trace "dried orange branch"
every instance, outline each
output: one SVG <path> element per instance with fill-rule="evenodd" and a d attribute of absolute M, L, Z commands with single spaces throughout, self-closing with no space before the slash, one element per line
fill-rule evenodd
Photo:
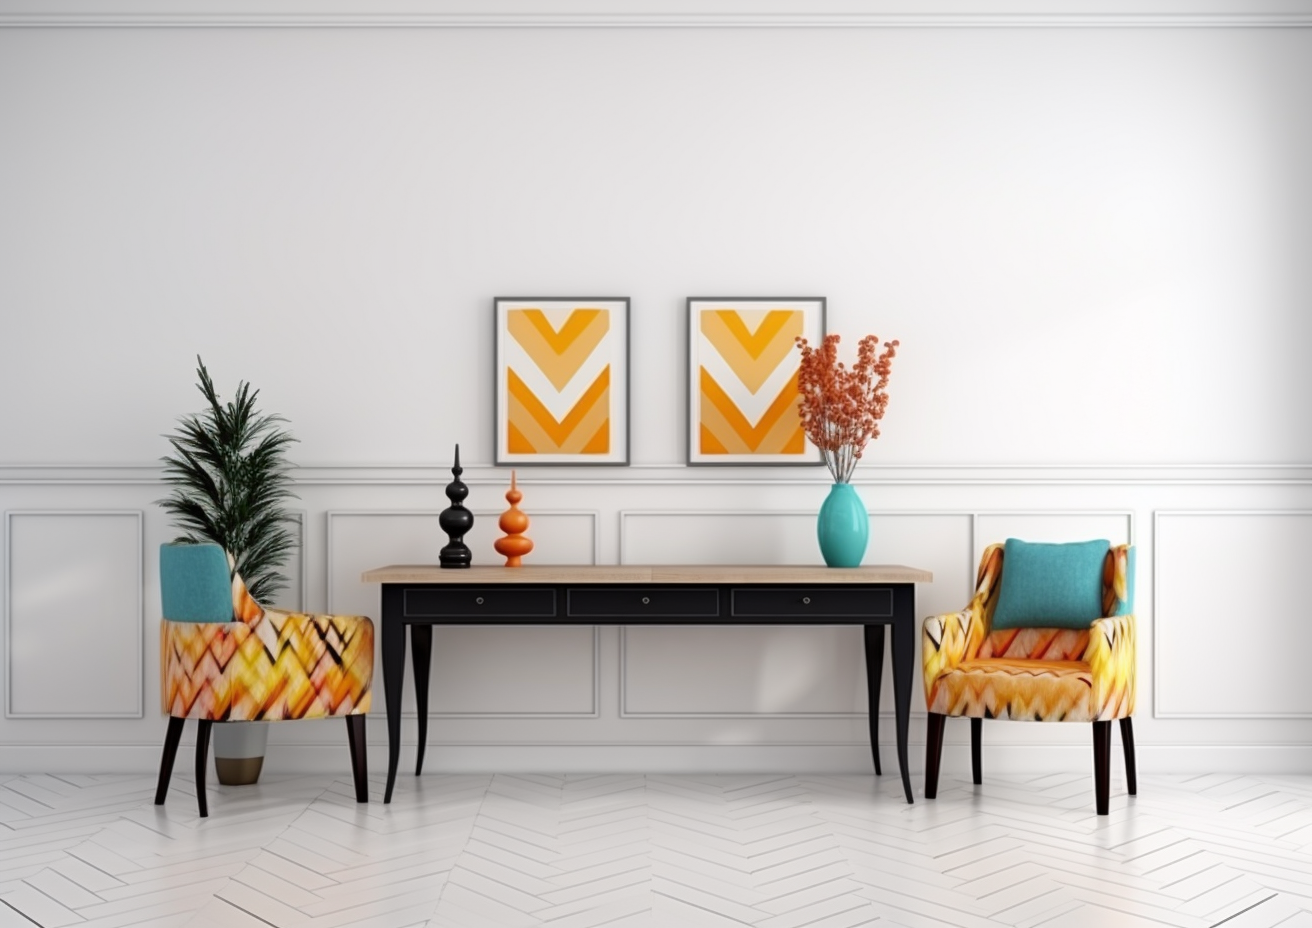
<path fill-rule="evenodd" d="M 801 396 L 800 409 L 803 429 L 810 440 L 818 447 L 835 482 L 847 484 L 868 442 L 880 436 L 879 425 L 889 401 L 886 388 L 899 341 L 883 342 L 884 351 L 878 354 L 879 340 L 874 334 L 859 340 L 857 363 L 849 370 L 838 358 L 839 334 L 826 335 L 818 348 L 812 348 L 804 337 L 796 339 L 801 355 L 798 383 Z"/>

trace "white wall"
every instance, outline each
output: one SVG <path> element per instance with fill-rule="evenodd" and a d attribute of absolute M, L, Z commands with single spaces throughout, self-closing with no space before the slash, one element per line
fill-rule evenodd
<path fill-rule="evenodd" d="M 0 509 L 5 510 L 5 716 L 0 725 L 4 769 L 153 769 L 159 750 L 156 545 L 169 538 L 156 464 L 176 416 L 197 409 L 193 358 L 200 353 L 224 391 L 245 377 L 294 425 L 304 540 L 288 605 L 377 613 L 377 590 L 357 582 L 367 567 L 435 559 L 451 445 L 461 442 L 476 511 L 499 512 L 508 475 L 490 467 L 493 295 L 628 295 L 632 297 L 632 468 L 520 471 L 539 562 L 817 561 L 811 518 L 826 490 L 823 470 L 684 468 L 684 303 L 688 295 L 825 295 L 831 332 L 901 339 L 885 430 L 856 480 L 875 517 L 870 560 L 932 568 L 918 611 L 952 611 L 966 604 L 979 551 L 990 539 L 1106 536 L 1140 545 L 1140 761 L 1145 770 L 1306 769 L 1312 762 L 1312 699 L 1302 681 L 1307 649 L 1300 568 L 1312 551 L 1312 369 L 1303 361 L 1312 319 L 1312 3 L 1285 4 L 1283 17 L 1245 19 L 1242 5 L 1139 4 L 1153 29 L 1133 18 L 949 16 L 901 29 L 886 6 L 837 28 L 762 28 L 764 16 L 725 3 L 727 28 L 658 28 L 617 13 L 597 25 L 509 12 L 510 28 L 455 28 L 439 15 L 394 28 L 326 28 L 300 7 L 266 30 L 240 11 L 213 29 L 166 11 L 141 29 L 64 4 L 69 23 L 11 2 L 0 7 Z M 439 631 L 429 769 L 866 769 L 862 665 L 853 631 L 601 629 Z M 1086 769 L 1085 727 L 991 726 L 991 767 Z M 276 728 L 270 770 L 346 764 L 343 733 L 314 723 Z M 476 528 L 477 558 L 493 563 L 491 517 Z"/>

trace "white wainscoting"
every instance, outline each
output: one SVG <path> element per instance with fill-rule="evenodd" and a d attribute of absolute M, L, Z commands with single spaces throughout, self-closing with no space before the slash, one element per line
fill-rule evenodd
<path fill-rule="evenodd" d="M 1312 545 L 1312 477 L 1299 472 L 1087 469 L 987 468 L 868 474 L 858 485 L 873 517 L 868 562 L 905 563 L 934 571 L 935 581 L 917 588 L 917 611 L 922 615 L 960 610 L 969 602 L 981 548 L 1009 536 L 1056 541 L 1100 537 L 1137 543 L 1140 694 L 1137 733 L 1145 771 L 1294 770 L 1308 763 L 1308 708 L 1296 661 L 1307 649 L 1299 558 Z M 863 648 L 855 628 L 520 627 L 435 629 L 427 768 L 434 769 L 863 770 L 868 764 Z M 140 557 L 175 534 L 156 505 L 165 490 L 149 467 L 126 474 L 66 466 L 0 473 L 0 507 L 11 511 L 5 540 L 9 716 L 0 721 L 0 744 L 8 769 L 149 770 L 157 764 L 164 725 L 157 711 L 158 579 L 153 557 Z M 820 473 L 748 472 L 741 483 L 721 471 L 638 467 L 583 480 L 553 472 L 525 476 L 536 559 L 564 563 L 671 562 L 817 562 L 813 511 L 826 490 Z M 297 482 L 302 548 L 287 570 L 293 593 L 308 607 L 377 616 L 378 588 L 359 582 L 362 571 L 389 563 L 433 562 L 443 542 L 432 501 L 445 479 L 435 466 L 399 479 L 396 468 L 359 467 Z M 985 732 L 990 770 L 1086 770 L 1089 739 L 1084 727 L 998 723 Z M 347 769 L 344 733 L 338 723 L 274 726 L 268 770 Z M 19 652 L 30 641 L 49 649 L 55 626 L 99 655 L 130 645 L 131 653 L 75 670 L 82 683 L 70 693 L 24 672 L 44 666 Z M 495 468 L 474 464 L 465 471 L 482 502 L 470 543 L 487 563 L 506 476 Z M 78 583 L 111 584 L 90 610 L 57 578 L 71 564 Z M 912 766 L 921 769 L 923 695 L 918 673 L 913 689 Z M 377 678 L 370 762 L 385 761 L 381 676 Z M 945 764 L 965 767 L 967 728 L 949 725 Z M 403 768 L 414 746 L 413 676 L 406 674 Z M 881 713 L 892 713 L 891 671 L 884 668 Z M 892 725 L 883 721 L 883 757 L 892 762 Z M 34 597 L 47 582 L 58 594 L 49 603 Z"/>
<path fill-rule="evenodd" d="M 1312 621 L 1308 620 L 1310 594 L 1305 579 L 1312 564 L 1312 510 L 1225 511 L 1179 510 L 1154 513 L 1154 708 L 1158 719 L 1312 719 L 1312 688 L 1307 687 L 1308 657 L 1312 652 Z"/>
<path fill-rule="evenodd" d="M 143 512 L 137 511 L 97 510 L 6 511 L 5 516 L 5 715 L 7 719 L 138 719 L 143 717 Z"/>

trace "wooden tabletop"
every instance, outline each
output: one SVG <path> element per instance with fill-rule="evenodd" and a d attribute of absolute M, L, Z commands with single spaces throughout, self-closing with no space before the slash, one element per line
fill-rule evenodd
<path fill-rule="evenodd" d="M 511 584 L 606 583 L 722 584 L 745 583 L 814 584 L 933 582 L 933 575 L 929 571 L 898 565 L 871 565 L 852 568 L 832 568 L 814 565 L 674 566 L 610 565 L 578 565 L 574 566 L 528 565 L 517 568 L 498 566 L 478 566 L 462 569 L 443 569 L 436 565 L 393 565 L 365 571 L 361 581 L 369 583 L 464 583 Z"/>

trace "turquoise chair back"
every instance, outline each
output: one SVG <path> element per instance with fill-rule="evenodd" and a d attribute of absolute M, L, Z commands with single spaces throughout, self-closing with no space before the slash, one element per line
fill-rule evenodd
<path fill-rule="evenodd" d="M 160 576 L 163 619 L 180 622 L 231 622 L 234 618 L 230 578 L 227 557 L 222 547 L 216 544 L 194 544 L 175 543 L 160 545 Z"/>

